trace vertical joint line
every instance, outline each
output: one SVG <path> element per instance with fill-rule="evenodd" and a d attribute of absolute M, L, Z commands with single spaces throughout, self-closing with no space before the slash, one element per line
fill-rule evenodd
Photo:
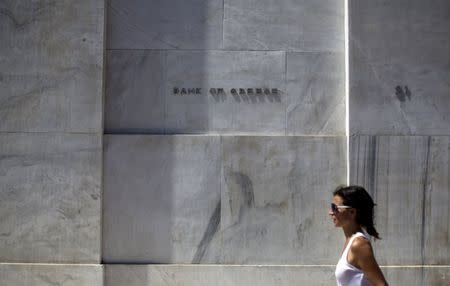
<path fill-rule="evenodd" d="M 347 184 L 350 185 L 350 141 L 349 118 L 349 7 L 348 0 L 344 0 L 344 47 L 345 51 L 344 55 L 345 69 L 345 106 L 346 110 L 345 115 L 345 125 L 346 133 L 347 151 L 346 155 L 347 169 Z"/>

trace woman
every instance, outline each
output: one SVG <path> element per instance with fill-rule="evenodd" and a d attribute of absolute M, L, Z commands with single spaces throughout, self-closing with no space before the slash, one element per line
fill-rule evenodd
<path fill-rule="evenodd" d="M 336 267 L 336 277 L 338 286 L 383 286 L 388 285 L 375 259 L 369 239 L 369 235 L 376 239 L 380 239 L 379 235 L 374 226 L 374 214 L 373 209 L 375 204 L 370 196 L 364 188 L 357 186 L 350 186 L 346 187 L 339 187 L 333 193 L 333 201 L 329 213 L 336 227 L 342 227 L 346 238 L 346 240 L 343 253 Z"/>

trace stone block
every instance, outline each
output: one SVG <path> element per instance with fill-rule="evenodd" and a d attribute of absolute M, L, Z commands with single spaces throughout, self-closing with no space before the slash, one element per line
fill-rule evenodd
<path fill-rule="evenodd" d="M 402 285 L 421 286 L 425 285 L 430 286 L 450 285 L 450 267 L 446 266 L 440 267 L 427 266 L 403 267 L 399 267 L 386 267 L 382 268 L 389 285 Z"/>
<path fill-rule="evenodd" d="M 345 135 L 346 104 L 345 100 L 345 66 L 343 53 L 287 53 L 287 134 L 298 135 L 309 134 L 324 135 L 328 134 L 337 135 Z"/>
<path fill-rule="evenodd" d="M 375 243 L 375 251 L 379 261 L 383 264 L 394 265 L 441 264 L 449 265 L 450 249 L 448 236 L 449 226 L 448 218 L 449 190 L 448 173 L 450 160 L 449 155 L 449 137 L 406 136 L 353 136 L 350 141 L 350 158 L 351 182 L 365 186 L 372 195 L 377 204 L 376 209 L 376 226 L 383 239 Z"/>
<path fill-rule="evenodd" d="M 149 1 L 139 0 L 110 0 L 108 4 L 108 41 L 107 48 L 112 49 L 220 49 L 222 45 L 223 0 L 204 1 L 192 0 L 153 0 Z"/>
<path fill-rule="evenodd" d="M 368 135 L 450 135 L 450 83 L 450 67 L 448 63 L 450 59 L 450 19 L 449 14 L 450 2 L 445 0 L 433 1 L 433 4 L 419 0 L 382 1 L 378 0 L 349 0 L 350 26 L 349 60 L 350 64 L 350 96 L 349 100 L 350 118 L 350 133 Z"/>
<path fill-rule="evenodd" d="M 102 128 L 102 79 L 103 57 L 104 1 L 92 1 L 88 0 L 74 1 L 65 0 L 59 1 L 8 1 L 0 4 L 0 86 L 0 131 L 75 132 L 100 132 Z"/>
<path fill-rule="evenodd" d="M 106 92 L 105 93 L 105 132 L 109 133 L 124 132 L 122 133 L 137 132 L 164 133 L 164 111 L 165 107 L 164 88 L 164 83 L 165 53 L 161 51 L 134 51 L 116 50 L 107 52 Z"/>
<path fill-rule="evenodd" d="M 2 184 L 0 195 L 0 262 L 36 262 L 81 263 L 95 263 L 100 261 L 101 173 L 101 139 L 100 135 L 74 134 L 17 133 L 2 133 L 0 137 L 0 180 Z"/>
<path fill-rule="evenodd" d="M 94 265 L 60 265 L 14 264 L 0 264 L 0 276 L 2 281 L 2 285 L 15 286 L 53 286 L 57 285 L 72 286 L 103 286 L 103 267 Z"/>
<path fill-rule="evenodd" d="M 221 228 L 223 244 L 221 263 L 230 264 L 331 264 L 337 261 L 343 242 L 343 236 L 338 229 L 334 229 L 328 217 L 328 209 L 332 196 L 331 192 L 336 186 L 345 182 L 346 169 L 345 150 L 345 137 L 260 137 L 223 137 L 222 213 Z"/>
<path fill-rule="evenodd" d="M 426 172 L 427 175 L 424 202 L 424 226 L 423 247 L 424 263 L 434 265 L 450 265 L 450 182 L 449 178 L 450 172 L 450 137 L 446 136 L 436 136 L 428 139 L 428 164 Z"/>
<path fill-rule="evenodd" d="M 228 133 L 237 134 L 248 133 L 285 134 L 285 115 L 286 109 L 285 100 L 285 52 L 251 52 L 217 51 L 200 52 L 184 51 L 173 51 L 168 53 L 167 66 L 166 103 L 167 133 Z M 177 95 L 172 92 L 174 87 L 181 88 L 189 88 L 198 87 L 202 88 L 202 95 Z M 210 88 L 216 88 L 217 94 L 210 94 Z M 273 94 L 271 89 L 277 89 L 277 93 Z M 223 88 L 223 94 L 219 92 L 218 88 Z M 234 95 L 231 89 L 237 89 Z M 262 89 L 259 94 L 257 88 Z M 248 88 L 252 89 L 250 94 Z"/>
<path fill-rule="evenodd" d="M 109 51 L 106 99 L 106 131 L 110 133 L 122 132 L 127 133 L 209 133 L 238 134 L 249 133 L 286 134 L 285 52 L 240 52 L 218 51 Z"/>
<path fill-rule="evenodd" d="M 220 138 L 216 136 L 170 136 L 148 135 L 105 135 L 104 162 L 103 231 L 103 261 L 110 263 L 141 263 L 145 262 L 158 263 L 209 263 L 217 260 L 215 252 L 220 246 L 220 241 L 216 235 L 220 221 L 220 169 L 219 158 Z"/>
<path fill-rule="evenodd" d="M 224 0 L 224 22 L 223 26 L 224 36 L 224 48 L 242 50 L 265 50 L 314 51 L 344 51 L 344 1 L 320 0 L 304 0 L 300 1 L 278 0 Z"/>
<path fill-rule="evenodd" d="M 107 265 L 105 268 L 105 286 L 119 286 L 123 285 L 136 286 L 157 286 L 161 285 L 168 286 L 182 285 L 187 286 L 204 286 L 208 285 L 227 286 L 274 286 L 303 285 L 328 286 L 336 285 L 334 274 L 334 267 L 330 266 L 258 266 L 228 265 L 129 265 Z"/>

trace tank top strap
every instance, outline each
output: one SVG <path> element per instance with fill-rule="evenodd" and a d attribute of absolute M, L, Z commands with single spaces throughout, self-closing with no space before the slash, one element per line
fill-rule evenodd
<path fill-rule="evenodd" d="M 353 234 L 348 243 L 342 254 L 342 258 L 344 258 L 346 262 L 347 260 L 348 253 L 353 242 L 357 237 L 365 237 L 363 238 L 368 239 L 363 233 L 359 232 L 358 232 L 354 234 Z"/>

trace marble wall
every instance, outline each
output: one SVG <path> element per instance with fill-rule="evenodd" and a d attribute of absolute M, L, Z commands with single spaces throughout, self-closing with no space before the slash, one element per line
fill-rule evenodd
<path fill-rule="evenodd" d="M 105 139 L 105 151 L 103 234 L 103 258 L 105 262 L 122 263 L 130 262 L 151 263 L 284 264 L 334 264 L 335 254 L 341 247 L 342 239 L 338 239 L 340 233 L 332 228 L 327 213 L 330 191 L 334 186 L 345 182 L 346 170 L 345 147 L 345 137 L 222 136 L 151 135 L 107 135 Z M 318 243 L 324 246 L 319 249 L 315 247 Z"/>
<path fill-rule="evenodd" d="M 273 286 L 278 285 L 304 285 L 327 286 L 336 285 L 334 274 L 334 266 L 330 265 L 316 266 L 283 266 L 225 265 L 141 265 L 107 265 L 105 269 L 105 281 L 107 286 L 118 286 L 122 285 L 137 286 L 163 285 L 168 286 L 183 285 L 188 286 L 192 285 L 199 286 L 208 285 L 233 286 L 248 285 L 252 286 L 261 285 Z M 447 285 L 449 280 L 450 267 L 383 267 L 382 269 L 391 285 L 410 285 L 414 286 L 433 285 Z"/>
<path fill-rule="evenodd" d="M 445 0 L 437 0 L 430 3 L 419 0 L 399 0 L 393 1 L 373 0 L 349 0 L 350 33 L 349 38 L 350 83 L 349 105 L 350 127 L 351 134 L 416 135 L 450 135 L 450 99 L 449 95 L 450 89 L 450 52 L 450 2 Z"/>
<path fill-rule="evenodd" d="M 99 0 L 61 1 L 42 1 L 6 0 L 0 2 L 0 203 L 0 285 L 103 285 L 103 268 L 98 264 L 101 260 L 101 218 L 103 105 L 104 1 Z"/>
<path fill-rule="evenodd" d="M 2 285 L 15 286 L 55 286 L 104 286 L 103 270 L 103 266 L 97 265 L 65 265 L 25 264 L 0 264 L 0 274 Z"/>
<path fill-rule="evenodd" d="M 345 97 L 344 0 L 220 0 L 204 1 L 194 0 L 20 1 L 5 0 L 0 3 L 0 278 L 2 285 L 225 285 L 334 285 L 333 268 L 343 244 L 341 233 L 326 218 L 331 190 L 345 181 L 348 167 L 351 182 L 365 186 L 376 200 L 376 224 L 383 239 L 372 244 L 390 285 L 449 285 L 449 242 L 450 83 L 450 2 L 437 0 L 430 3 L 417 0 L 349 0 L 349 101 Z M 181 263 L 190 265 L 130 265 L 137 263 Z M 349 134 L 346 134 L 346 104 L 349 108 Z"/>
<path fill-rule="evenodd" d="M 138 1 L 110 0 L 107 7 L 109 21 L 107 27 L 104 159 L 103 258 L 106 263 L 279 264 L 333 264 L 342 243 L 336 230 L 331 227 L 327 214 L 331 191 L 346 180 L 345 100 L 344 21 L 344 1 L 236 1 L 232 0 L 210 1 Z M 317 241 L 329 246 L 314 251 Z"/>
<path fill-rule="evenodd" d="M 380 263 L 390 265 L 448 265 L 450 253 L 449 219 L 450 189 L 449 181 L 450 119 L 450 83 L 450 53 L 450 3 L 446 1 L 435 1 L 428 3 L 421 1 L 392 1 L 350 0 L 349 5 L 349 30 L 350 92 L 349 96 L 350 140 L 350 182 L 366 186 L 376 201 L 376 223 L 383 239 L 373 244 Z M 421 285 L 440 285 L 449 284 L 437 280 L 425 281 L 428 274 L 422 274 Z M 392 275 L 388 271 L 388 277 L 398 277 Z"/>
<path fill-rule="evenodd" d="M 197 134 L 326 135 L 345 135 L 344 56 L 344 1 L 317 0 L 313 1 L 225 1 L 135 1 L 111 0 L 108 6 L 109 20 L 108 29 L 105 128 L 107 133 Z M 189 89 L 201 89 L 190 94 Z"/>

